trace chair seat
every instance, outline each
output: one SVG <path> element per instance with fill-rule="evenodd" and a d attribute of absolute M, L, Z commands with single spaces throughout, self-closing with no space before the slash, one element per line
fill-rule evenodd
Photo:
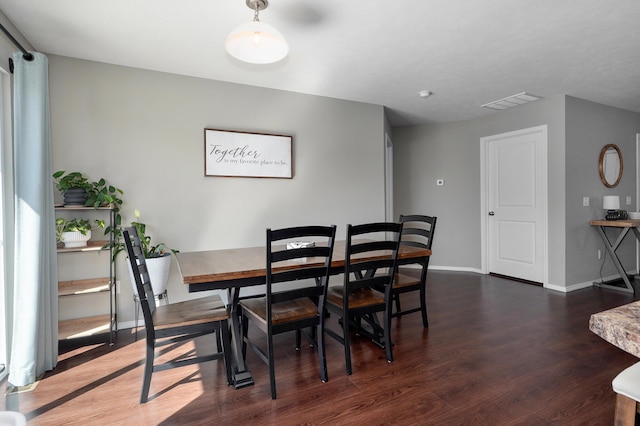
<path fill-rule="evenodd" d="M 420 278 L 416 278 L 410 275 L 407 275 L 400 270 L 394 275 L 393 288 L 396 289 L 414 286 L 422 284 Z"/>
<path fill-rule="evenodd" d="M 369 288 L 358 290 L 350 294 L 348 304 L 350 309 L 355 309 L 381 304 L 385 304 L 384 295 Z M 335 286 L 329 287 L 327 297 L 328 302 L 341 307 L 343 303 L 343 286 L 339 286 Z"/>
<path fill-rule="evenodd" d="M 229 319 L 229 313 L 219 295 L 213 295 L 207 297 L 175 303 L 167 305 L 157 306 L 153 314 L 153 322 L 156 330 L 189 325 L 201 324 L 214 321 L 219 321 Z"/>
<path fill-rule="evenodd" d="M 307 318 L 318 317 L 318 308 L 309 298 L 305 299 L 297 299 L 280 302 L 272 305 L 272 324 L 275 325 L 288 322 L 301 320 Z M 239 304 L 246 310 L 254 313 L 257 318 L 265 324 L 267 315 L 266 308 L 266 297 L 244 299 Z"/>
<path fill-rule="evenodd" d="M 400 270 L 394 275 L 393 286 L 394 289 L 399 289 L 421 285 L 420 279 L 404 273 Z M 383 275 L 380 273 L 376 273 L 377 276 Z"/>
<path fill-rule="evenodd" d="M 617 375 L 612 382 L 613 389 L 616 393 L 621 394 L 636 401 L 640 401 L 640 362 L 627 368 Z"/>

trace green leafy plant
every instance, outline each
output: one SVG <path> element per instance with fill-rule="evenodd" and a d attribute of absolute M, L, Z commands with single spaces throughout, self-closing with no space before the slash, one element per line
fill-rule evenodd
<path fill-rule="evenodd" d="M 140 212 L 136 209 L 134 213 L 136 221 L 131 222 L 131 225 L 136 228 L 138 235 L 139 236 L 144 257 L 147 259 L 161 257 L 168 255 L 169 252 L 178 253 L 178 250 L 167 247 L 165 243 L 159 243 L 154 246 L 151 242 L 151 237 L 146 234 L 146 224 L 139 221 L 140 217 Z M 114 248 L 114 257 L 122 251 L 126 250 L 124 242 L 118 242 Z"/>
<path fill-rule="evenodd" d="M 56 188 L 63 193 L 72 188 L 80 187 L 86 190 L 87 196 L 87 200 L 84 205 L 88 207 L 98 208 L 110 205 L 113 209 L 114 213 L 114 225 L 102 226 L 104 229 L 104 235 L 113 235 L 112 241 L 103 246 L 103 250 L 113 247 L 114 251 L 113 255 L 114 261 L 116 256 L 123 249 L 119 246 L 122 242 L 121 219 L 120 209 L 123 203 L 121 196 L 125 193 L 123 190 L 111 185 L 103 178 L 96 181 L 90 181 L 82 172 L 74 172 L 58 171 L 53 174 L 53 177 L 56 182 Z"/>
<path fill-rule="evenodd" d="M 62 193 L 63 193 L 70 189 L 75 188 L 81 188 L 87 190 L 91 189 L 91 184 L 86 176 L 85 176 L 80 172 L 74 172 L 66 173 L 66 171 L 58 171 L 53 174 L 53 177 L 56 183 L 56 188 Z"/>
<path fill-rule="evenodd" d="M 65 232 L 79 232 L 83 235 L 87 235 L 88 231 L 99 228 L 105 228 L 105 220 L 95 220 L 95 225 L 88 220 L 79 218 L 68 219 L 62 218 L 57 218 L 55 223 L 56 229 L 56 241 L 61 243 L 62 239 L 62 234 Z"/>

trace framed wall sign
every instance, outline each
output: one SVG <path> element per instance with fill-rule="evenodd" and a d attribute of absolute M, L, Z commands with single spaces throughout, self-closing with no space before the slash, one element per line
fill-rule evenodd
<path fill-rule="evenodd" d="M 248 177 L 293 178 L 292 158 L 292 136 L 252 133 L 204 128 L 205 176 Z"/>

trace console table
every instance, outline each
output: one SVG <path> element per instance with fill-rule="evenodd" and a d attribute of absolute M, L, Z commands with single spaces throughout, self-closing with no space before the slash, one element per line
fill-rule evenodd
<path fill-rule="evenodd" d="M 611 258 L 625 285 L 625 288 L 597 282 L 593 284 L 597 286 L 625 292 L 630 293 L 634 293 L 634 288 L 631 283 L 625 270 L 616 254 L 616 250 L 629 232 L 631 230 L 639 242 L 640 240 L 640 232 L 637 227 L 640 227 L 640 220 L 616 220 L 612 221 L 606 220 L 594 220 L 590 221 L 590 226 L 595 226 L 605 245 L 606 250 L 610 254 Z M 613 245 L 605 232 L 606 228 L 619 228 L 620 232 Z"/>

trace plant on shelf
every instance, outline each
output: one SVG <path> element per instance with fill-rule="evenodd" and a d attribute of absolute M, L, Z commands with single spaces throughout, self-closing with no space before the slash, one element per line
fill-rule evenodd
<path fill-rule="evenodd" d="M 88 192 L 91 188 L 91 184 L 87 178 L 80 172 L 73 172 L 67 173 L 64 171 L 59 171 L 53 174 L 53 177 L 56 183 L 56 187 L 62 194 L 64 198 L 65 204 L 74 205 L 83 205 L 87 202 Z"/>
<path fill-rule="evenodd" d="M 65 204 L 80 205 L 96 208 L 109 206 L 113 209 L 114 217 L 114 225 L 103 226 L 104 230 L 104 235 L 113 235 L 112 242 L 106 244 L 102 249 L 114 248 L 113 259 L 122 249 L 115 251 L 121 243 L 122 233 L 120 228 L 121 220 L 120 209 L 123 203 L 121 196 L 124 194 L 123 190 L 111 185 L 103 178 L 96 181 L 90 181 L 82 172 L 74 172 L 58 171 L 53 174 L 53 177 L 56 182 L 56 188 L 65 196 Z M 74 188 L 81 188 L 84 192 L 84 198 L 82 202 L 67 203 L 67 193 Z"/>
<path fill-rule="evenodd" d="M 63 218 L 57 218 L 55 222 L 56 230 L 56 242 L 63 242 L 67 248 L 72 247 L 77 247 L 86 246 L 88 241 L 91 237 L 91 230 L 99 228 L 105 228 L 105 220 L 94 220 L 95 224 L 93 224 L 88 220 L 80 218 L 67 219 Z"/>

